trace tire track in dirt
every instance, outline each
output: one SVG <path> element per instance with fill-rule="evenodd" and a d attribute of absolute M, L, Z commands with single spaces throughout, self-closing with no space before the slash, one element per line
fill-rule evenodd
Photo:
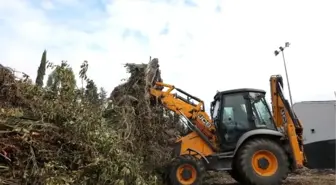
<path fill-rule="evenodd" d="M 283 185 L 335 185 L 336 183 L 336 179 L 335 172 L 330 171 L 328 172 L 308 172 L 310 171 L 299 174 L 293 174 L 289 176 L 286 180 Z M 206 177 L 204 185 L 240 185 L 240 184 L 234 181 L 229 175 L 224 172 L 220 173 L 220 172 L 216 173 L 211 173 Z"/>

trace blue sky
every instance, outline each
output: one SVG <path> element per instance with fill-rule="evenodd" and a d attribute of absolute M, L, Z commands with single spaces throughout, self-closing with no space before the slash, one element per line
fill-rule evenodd
<path fill-rule="evenodd" d="M 119 84 L 121 79 L 127 77 L 123 64 L 127 62 L 147 62 L 150 56 L 159 58 L 164 80 L 204 99 L 208 104 L 217 90 L 245 87 L 254 87 L 269 90 L 269 77 L 273 74 L 281 74 L 285 76 L 281 57 L 274 57 L 273 51 L 288 41 L 292 45 L 285 50 L 294 101 L 334 99 L 333 93 L 336 89 L 335 72 L 336 29 L 334 25 L 336 0 L 284 0 L 280 3 L 275 1 L 263 0 L 247 1 L 249 0 L 221 1 L 209 0 L 205 1 L 197 0 L 90 0 L 13 0 L 0 2 L 0 62 L 21 71 L 26 71 L 34 80 L 42 51 L 47 48 L 49 60 L 56 63 L 66 59 L 72 65 L 76 72 L 83 61 L 88 60 L 90 65 L 89 74 L 98 84 L 110 91 Z"/>

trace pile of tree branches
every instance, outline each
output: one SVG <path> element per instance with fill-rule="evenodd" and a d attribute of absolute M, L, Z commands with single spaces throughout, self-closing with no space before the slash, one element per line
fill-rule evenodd
<path fill-rule="evenodd" d="M 158 63 L 158 59 L 153 59 L 147 64 L 126 64 L 126 68 L 131 75 L 127 82 L 116 87 L 112 92 L 109 99 L 110 99 L 114 108 L 107 110 L 116 113 L 110 124 L 114 122 L 118 125 L 118 128 L 127 128 L 122 135 L 125 137 L 126 142 L 123 149 L 132 153 L 137 153 L 138 155 L 143 157 L 145 169 L 150 169 L 150 171 L 162 171 L 166 163 L 168 163 L 171 159 L 172 148 L 170 148 L 172 143 L 180 133 L 177 126 L 180 121 L 180 117 L 176 114 L 166 109 L 162 106 L 157 104 L 150 104 L 149 88 L 153 86 L 149 80 L 155 75 L 160 75 L 160 73 L 152 74 L 155 70 L 148 70 L 148 68 L 158 68 L 158 65 L 153 64 Z M 162 81 L 161 76 L 157 76 L 157 80 Z"/>
<path fill-rule="evenodd" d="M 37 78 L 34 84 L 29 78 L 17 80 L 12 72 L 5 67 L 0 68 L 0 166 L 1 173 L 0 184 L 32 184 L 36 185 L 55 184 L 140 184 L 162 184 L 160 174 L 165 162 L 169 162 L 170 156 L 169 139 L 178 134 L 174 127 L 178 117 L 159 106 L 151 106 L 146 96 L 146 72 L 147 64 L 127 64 L 126 66 L 131 75 L 127 82 L 119 86 L 111 93 L 110 102 L 106 97 L 106 93 L 102 88 L 99 92 L 95 82 L 87 77 L 88 61 L 83 63 L 79 76 L 81 80 L 81 87 L 77 87 L 76 79 L 72 69 L 64 60 L 59 66 L 47 61 L 46 50 L 42 56 L 41 64 L 38 70 Z M 52 70 L 45 85 L 43 84 L 46 70 Z"/>

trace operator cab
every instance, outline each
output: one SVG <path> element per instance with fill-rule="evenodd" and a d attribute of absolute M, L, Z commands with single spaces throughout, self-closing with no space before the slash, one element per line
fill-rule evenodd
<path fill-rule="evenodd" d="M 215 95 L 214 100 L 211 104 L 211 116 L 213 121 L 217 128 L 218 137 L 221 141 L 222 144 L 221 149 L 224 151 L 231 151 L 235 149 L 237 142 L 242 135 L 247 132 L 256 129 L 265 129 L 278 130 L 275 124 L 269 107 L 265 99 L 266 92 L 262 90 L 254 89 L 234 89 L 236 90 L 231 90 L 219 92 Z"/>

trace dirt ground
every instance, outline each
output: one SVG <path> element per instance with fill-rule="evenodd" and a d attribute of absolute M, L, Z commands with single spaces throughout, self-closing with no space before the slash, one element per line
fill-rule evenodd
<path fill-rule="evenodd" d="M 306 172 L 298 174 L 293 174 L 289 176 L 284 184 L 285 185 L 335 185 L 336 181 L 335 172 L 333 171 L 315 172 L 317 171 L 308 171 L 310 172 Z M 223 172 L 224 173 L 214 173 L 210 175 L 206 178 L 205 183 L 207 185 L 239 185 L 236 181 L 232 179 L 229 175 Z"/>

